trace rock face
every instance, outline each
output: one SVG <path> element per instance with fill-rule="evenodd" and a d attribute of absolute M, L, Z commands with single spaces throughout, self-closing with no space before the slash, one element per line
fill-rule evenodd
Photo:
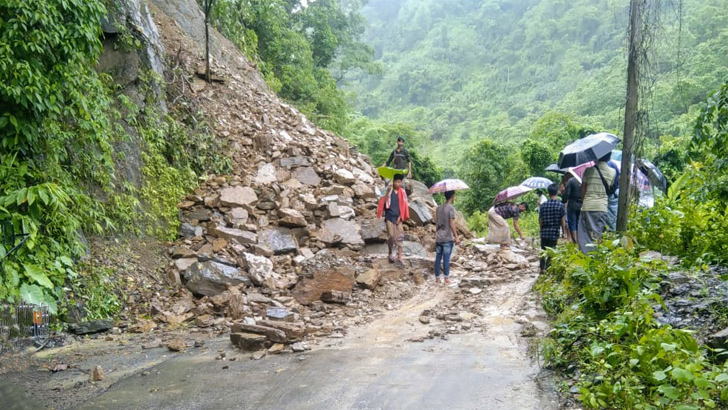
<path fill-rule="evenodd" d="M 350 293 L 354 285 L 354 272 L 350 269 L 340 269 L 338 270 L 329 270 L 314 273 L 312 278 L 304 278 L 298 282 L 293 292 L 294 298 L 300 303 L 304 305 L 308 305 L 316 301 L 320 300 L 324 292 L 335 291 Z"/>
<path fill-rule="evenodd" d="M 217 262 L 208 261 L 195 263 L 184 272 L 184 277 L 186 281 L 186 286 L 196 294 L 204 296 L 214 296 L 219 294 L 226 290 L 229 285 L 250 284 L 250 279 L 242 274 L 240 269 Z"/>

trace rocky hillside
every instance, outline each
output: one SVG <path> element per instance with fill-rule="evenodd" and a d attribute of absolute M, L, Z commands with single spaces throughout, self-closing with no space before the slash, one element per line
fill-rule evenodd
<path fill-rule="evenodd" d="M 128 325 L 131 330 L 147 330 L 160 324 L 172 328 L 186 322 L 211 332 L 225 331 L 235 325 L 235 333 L 254 334 L 249 340 L 236 336 L 237 344 L 258 343 L 260 334 L 269 336 L 266 340 L 277 343 L 299 340 L 303 334 L 331 334 L 340 326 L 307 319 L 305 323 L 298 313 L 308 309 L 321 312 L 321 301 L 343 305 L 352 301 L 353 288 L 370 291 L 355 297 L 401 300 L 403 290 L 390 289 L 374 296 L 371 291 L 380 284 L 407 278 L 421 281 L 424 273 L 431 270 L 431 253 L 434 249 L 434 201 L 423 184 L 413 180 L 407 183 L 412 219 L 405 225 L 405 264 L 392 269 L 383 256 L 387 251 L 383 221 L 376 219 L 377 200 L 384 186 L 368 157 L 361 154 L 344 139 L 316 127 L 295 108 L 281 101 L 270 91 L 249 61 L 229 42 L 215 32 L 212 38 L 213 83 L 204 82 L 199 74 L 204 66 L 203 16 L 194 0 L 175 2 L 155 0 L 147 5 L 131 1 L 112 19 L 129 21 L 145 41 L 140 52 L 124 52 L 108 46 L 101 67 L 115 67 L 115 78 L 121 78 L 127 94 L 134 96 L 139 87 L 142 67 L 147 66 L 167 81 L 159 108 L 173 113 L 191 106 L 202 111 L 233 160 L 235 170 L 229 175 L 208 175 L 198 188 L 178 203 L 180 222 L 179 238 L 169 249 L 168 287 L 151 304 L 150 313 L 157 323 L 139 319 Z M 293 320 L 285 338 L 273 330 L 269 319 Z M 470 236 L 462 216 L 458 221 L 462 235 Z"/>

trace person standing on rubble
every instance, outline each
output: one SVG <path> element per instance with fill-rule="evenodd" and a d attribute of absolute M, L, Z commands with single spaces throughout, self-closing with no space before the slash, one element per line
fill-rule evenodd
<path fill-rule="evenodd" d="M 402 225 L 405 221 L 409 219 L 409 209 L 407 195 L 402 185 L 404 176 L 400 174 L 394 176 L 393 182 L 389 187 L 386 194 L 380 198 L 378 205 L 377 217 L 380 218 L 384 215 L 388 237 L 388 245 L 389 251 L 388 256 L 390 263 L 395 263 L 393 248 L 397 247 L 398 251 L 397 261 L 402 262 L 403 245 L 404 235 Z"/>
<path fill-rule="evenodd" d="M 450 259 L 454 246 L 460 243 L 457 230 L 455 226 L 456 213 L 453 204 L 455 197 L 455 191 L 446 191 L 444 194 L 446 202 L 438 207 L 436 211 L 436 247 L 435 270 L 435 279 L 436 283 L 440 283 L 440 278 L 441 264 L 445 285 L 450 284 L 449 274 L 450 270 Z"/>
<path fill-rule="evenodd" d="M 383 166 L 389 167 L 392 163 L 392 168 L 400 170 L 407 170 L 407 178 L 412 178 L 412 174 L 410 154 L 406 148 L 404 148 L 405 139 L 400 135 L 397 139 L 397 147 L 391 153 L 388 159 Z"/>

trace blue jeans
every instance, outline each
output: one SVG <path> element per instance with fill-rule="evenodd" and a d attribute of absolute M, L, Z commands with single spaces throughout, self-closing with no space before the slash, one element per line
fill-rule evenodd
<path fill-rule="evenodd" d="M 450 266 L 450 259 L 454 244 L 455 243 L 452 241 L 441 243 L 436 244 L 435 272 L 435 278 L 440 277 L 440 265 L 442 261 L 442 268 L 444 275 L 446 278 L 449 276 Z"/>

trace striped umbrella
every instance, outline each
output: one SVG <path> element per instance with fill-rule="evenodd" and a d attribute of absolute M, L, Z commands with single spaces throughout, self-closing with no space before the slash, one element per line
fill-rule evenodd
<path fill-rule="evenodd" d="M 522 182 L 521 185 L 524 186 L 535 189 L 546 189 L 550 185 L 554 183 L 547 178 L 541 177 L 530 177 Z"/>

